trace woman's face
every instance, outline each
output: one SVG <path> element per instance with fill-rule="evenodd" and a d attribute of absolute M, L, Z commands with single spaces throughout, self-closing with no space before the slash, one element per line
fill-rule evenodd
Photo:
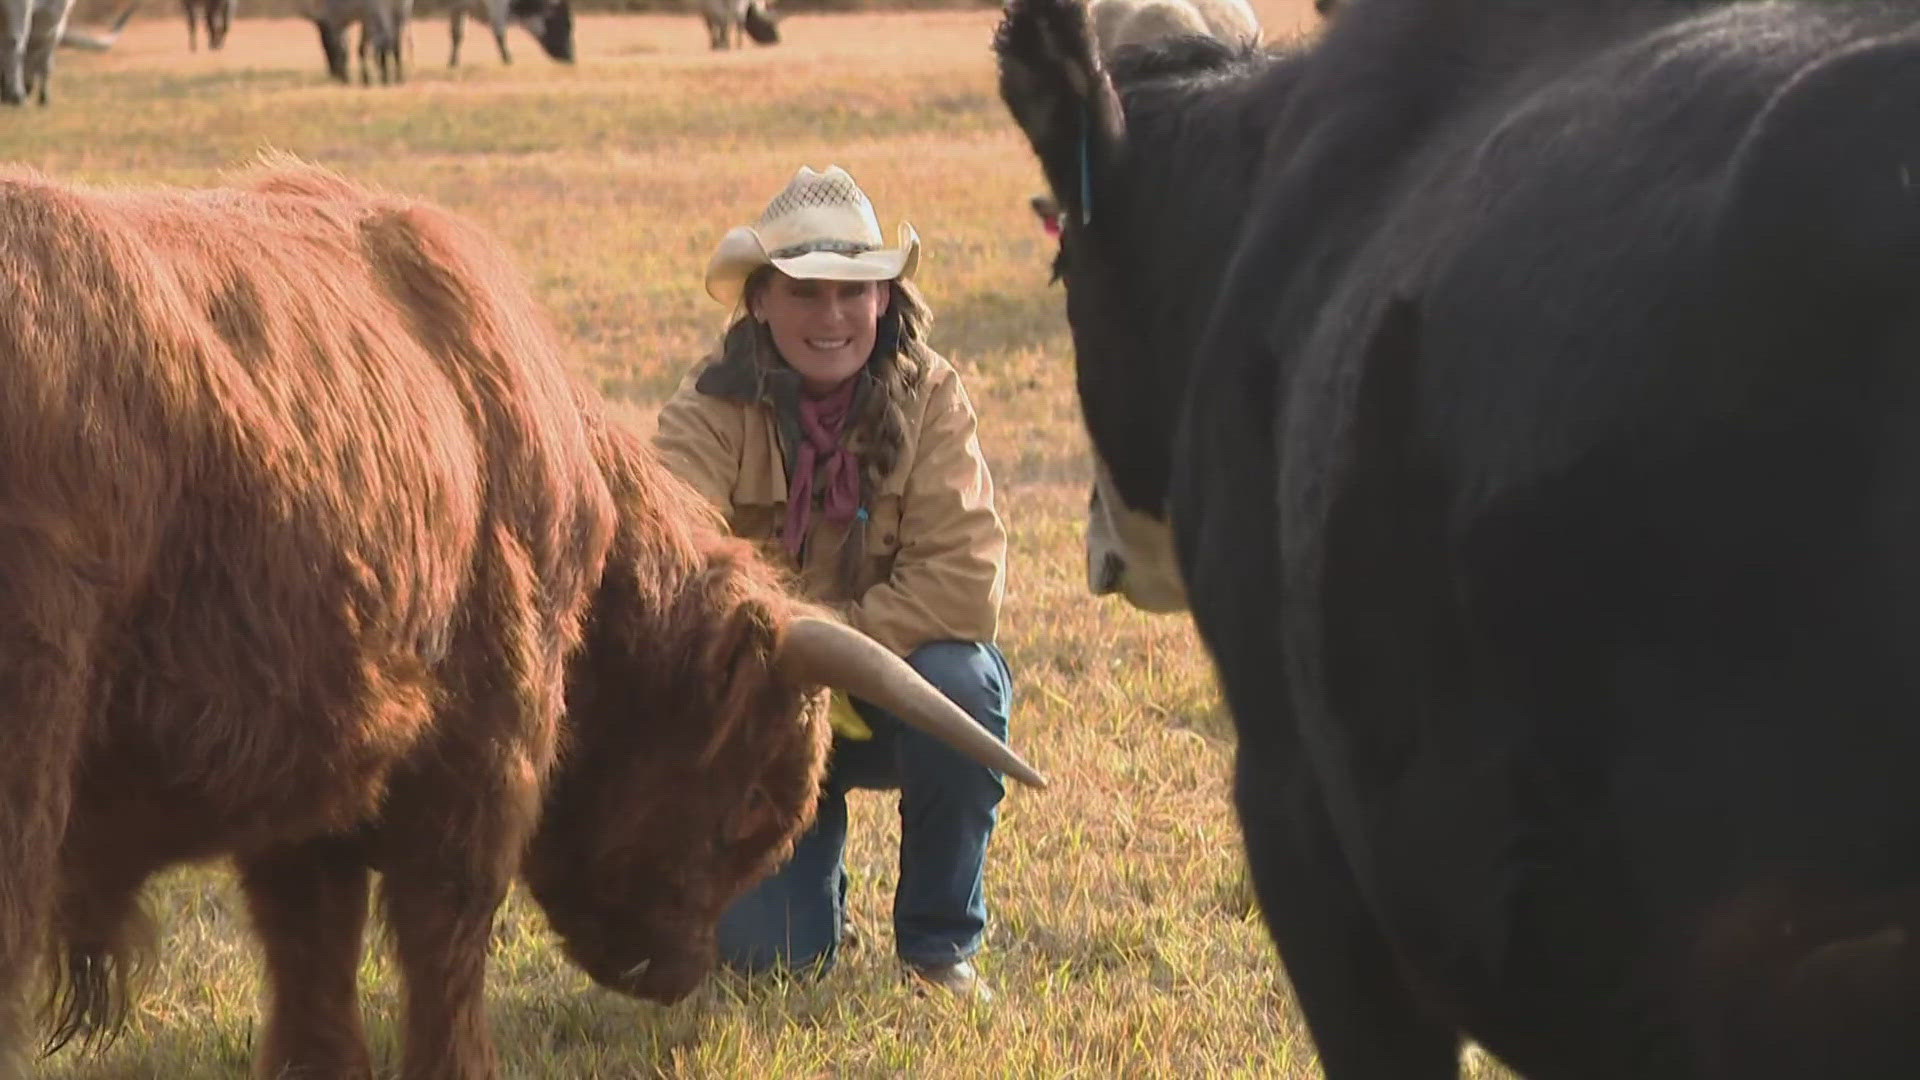
<path fill-rule="evenodd" d="M 878 322 L 892 298 L 889 283 L 797 279 L 775 271 L 750 302 L 753 315 L 765 323 L 782 358 L 800 374 L 808 390 L 817 394 L 832 390 L 861 369 L 871 354 L 876 340 Z"/>

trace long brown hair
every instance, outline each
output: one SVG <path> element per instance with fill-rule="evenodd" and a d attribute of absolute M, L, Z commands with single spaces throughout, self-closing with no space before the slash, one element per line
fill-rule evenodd
<path fill-rule="evenodd" d="M 907 443 L 906 407 L 925 377 L 933 355 L 925 342 L 932 323 L 932 314 L 919 290 L 908 281 L 893 280 L 888 308 L 880 315 L 874 349 L 863 371 L 874 384 L 857 398 L 857 406 L 842 435 L 861 465 L 861 507 L 868 507 L 881 484 L 898 463 Z M 723 338 L 723 362 L 749 357 L 757 369 L 776 370 L 788 366 L 776 348 L 768 326 L 752 316 L 750 303 L 778 270 L 763 265 L 746 278 L 738 311 Z M 860 579 L 866 553 L 866 528 L 858 521 L 846 531 L 836 570 L 836 589 L 849 597 Z"/>

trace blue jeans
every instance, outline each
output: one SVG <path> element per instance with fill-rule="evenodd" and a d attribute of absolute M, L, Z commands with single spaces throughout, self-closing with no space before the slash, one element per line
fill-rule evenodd
<path fill-rule="evenodd" d="M 875 734 L 871 740 L 836 739 L 814 826 L 798 840 L 792 857 L 774 875 L 732 903 L 717 928 L 720 962 L 746 972 L 832 966 L 841 933 L 847 879 L 843 859 L 847 828 L 847 792 L 856 789 L 900 789 L 901 844 L 893 911 L 896 950 L 901 960 L 919 965 L 951 964 L 971 957 L 979 948 L 988 916 L 983 887 L 985 856 L 1005 787 L 1001 775 L 857 698 L 852 703 Z M 994 734 L 1005 740 L 1012 701 L 1012 678 L 1001 652 L 991 644 L 938 640 L 917 648 L 906 660 L 916 671 Z"/>

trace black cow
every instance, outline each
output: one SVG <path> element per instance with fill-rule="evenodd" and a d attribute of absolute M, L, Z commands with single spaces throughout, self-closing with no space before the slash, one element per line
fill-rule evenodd
<path fill-rule="evenodd" d="M 1061 261 L 1087 428 L 1119 498 L 1144 517 L 1171 519 L 1181 579 L 1239 727 L 1236 802 L 1258 895 L 1330 1077 L 1453 1077 L 1463 1033 L 1533 1078 L 1920 1077 L 1920 631 L 1920 8 L 1910 2 L 1707 3 L 1682 0 L 1351 0 L 1317 43 L 1272 56 L 1187 40 L 1102 65 L 1074 0 L 1012 0 L 996 40 L 1003 93 L 1065 211 Z"/>

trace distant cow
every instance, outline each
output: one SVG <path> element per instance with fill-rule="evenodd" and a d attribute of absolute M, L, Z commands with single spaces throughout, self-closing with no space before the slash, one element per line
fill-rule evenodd
<path fill-rule="evenodd" d="M 1330 1079 L 1454 1077 L 1463 1034 L 1535 1080 L 1920 1077 L 1920 432 L 1920 9 L 1911 3 L 1624 0 L 1361 0 L 1340 6 L 1320 38 L 1270 56 L 1187 38 L 1104 64 L 1082 8 L 1067 0 L 1012 0 L 997 40 L 1002 93 L 1065 210 L 1060 258 L 1085 423 L 1119 501 L 1173 536 L 1169 551 L 1237 724 L 1236 802 L 1256 892 Z"/>
<path fill-rule="evenodd" d="M 569 0 L 453 0 L 449 13 L 451 42 L 449 66 L 457 66 L 464 35 L 464 21 L 469 13 L 485 18 L 493 33 L 502 63 L 511 63 L 512 59 L 507 42 L 507 30 L 510 25 L 518 25 L 534 36 L 548 56 L 558 61 L 572 63 L 575 58 L 574 23 Z"/>
<path fill-rule="evenodd" d="M 64 34 L 71 7 L 71 0 L 0 0 L 0 81 L 0 104 L 23 105 L 30 94 L 42 106 L 49 104 L 54 51 Z"/>
<path fill-rule="evenodd" d="M 0 694 L 7 734 L 0 762 L 0 1050 L 18 1051 L 27 1022 L 21 998 L 43 949 L 57 989 L 55 1045 L 119 1016 L 143 881 L 183 860 L 233 859 L 262 945 L 271 1005 L 256 1048 L 257 1076 L 370 1077 L 355 984 L 373 871 L 405 988 L 404 1077 L 494 1076 L 483 996 L 490 925 L 514 875 L 521 872 L 572 959 L 606 987 L 660 1000 L 684 995 L 709 967 L 721 907 L 780 857 L 811 816 L 827 743 L 821 681 L 886 701 L 992 766 L 1037 780 L 1019 760 L 882 647 L 784 594 L 779 577 L 565 370 L 551 330 L 519 277 L 491 242 L 439 209 L 285 166 L 221 190 L 88 190 L 13 171 L 0 184 L 0 351 L 10 358 L 0 413 Z"/>
<path fill-rule="evenodd" d="M 761 45 L 776 44 L 779 39 L 777 24 L 767 4 L 760 0 L 701 0 L 701 12 L 707 28 L 712 50 L 723 50 L 744 45 L 746 37 Z"/>
<path fill-rule="evenodd" d="M 236 0 L 181 0 L 189 31 L 190 51 L 198 51 L 198 21 L 204 21 L 208 46 L 212 50 L 222 49 L 236 6 Z"/>
<path fill-rule="evenodd" d="M 357 53 L 360 67 L 360 81 L 363 86 L 372 84 L 368 56 L 371 51 L 378 66 L 382 85 L 404 82 L 404 48 L 412 15 L 413 0 L 301 0 L 303 13 L 316 25 L 329 73 L 337 82 L 350 82 L 350 63 L 346 45 L 348 28 L 358 24 L 360 31 Z"/>

